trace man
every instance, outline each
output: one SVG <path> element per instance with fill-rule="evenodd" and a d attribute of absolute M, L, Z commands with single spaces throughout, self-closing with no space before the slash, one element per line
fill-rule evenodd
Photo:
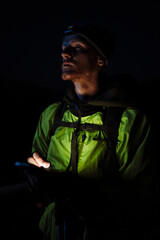
<path fill-rule="evenodd" d="M 133 86 L 131 80 L 122 81 L 116 77 L 106 79 L 105 72 L 108 66 L 109 59 L 114 48 L 114 38 L 104 29 L 94 26 L 75 25 L 70 27 L 65 31 L 62 43 L 62 72 L 61 76 L 63 80 L 72 82 L 73 84 L 67 91 L 63 100 L 48 107 L 42 114 L 39 121 L 33 142 L 32 157 L 28 158 L 28 162 L 39 167 L 58 172 L 67 172 L 93 181 L 101 179 L 101 184 L 94 188 L 94 194 L 99 196 L 100 200 L 98 204 L 103 206 L 100 211 L 93 209 L 89 209 L 89 205 L 85 206 L 88 202 L 94 200 L 92 189 L 89 194 L 85 191 L 85 197 L 81 198 L 84 193 L 80 192 L 79 196 L 81 200 L 80 206 L 83 213 L 79 213 L 86 224 L 83 229 L 88 229 L 80 233 L 77 229 L 78 235 L 68 239 L 106 239 L 105 230 L 106 230 L 105 219 L 115 215 L 109 210 L 109 206 L 116 204 L 113 198 L 119 191 L 122 182 L 131 186 L 143 185 L 148 162 L 145 151 L 145 147 L 149 132 L 149 124 L 145 116 L 131 105 Z M 45 235 L 50 239 L 56 239 L 56 231 L 54 215 L 54 205 L 52 202 L 45 212 L 40 222 L 40 226 Z M 101 230 L 96 231 L 92 220 L 93 216 L 95 225 Z M 103 188 L 106 195 L 101 194 Z M 112 196 L 110 201 L 109 193 Z M 117 206 L 112 207 L 118 210 Z M 119 193 L 118 197 L 123 196 Z M 101 219 L 99 222 L 95 219 Z M 95 212 L 95 216 L 91 211 Z"/>

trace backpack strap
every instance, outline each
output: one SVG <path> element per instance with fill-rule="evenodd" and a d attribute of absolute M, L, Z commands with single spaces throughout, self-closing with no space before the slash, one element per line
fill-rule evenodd
<path fill-rule="evenodd" d="M 50 139 L 52 135 L 53 136 L 58 126 L 60 126 L 61 121 L 62 122 L 61 120 L 65 111 L 66 111 L 68 103 L 66 101 L 62 101 L 57 108 L 55 113 L 54 120 L 52 128 L 50 132 Z"/>
<path fill-rule="evenodd" d="M 104 117 L 103 123 L 104 121 L 105 130 L 104 130 L 106 134 L 108 143 L 110 148 L 115 148 L 116 145 L 118 141 L 118 131 L 120 122 L 122 115 L 123 111 L 124 113 L 125 108 L 121 107 L 107 107 L 106 112 L 105 110 L 103 119 Z"/>
<path fill-rule="evenodd" d="M 110 184 L 114 184 L 116 182 L 120 180 L 119 165 L 118 160 L 116 154 L 116 146 L 118 142 L 118 137 L 119 133 L 118 133 L 120 121 L 121 121 L 122 113 L 124 112 L 125 108 L 123 107 L 107 107 L 107 108 L 104 113 L 104 124 L 105 128 L 104 132 L 106 133 L 107 138 L 108 146 L 107 150 L 105 154 L 105 160 L 100 161 L 99 167 L 102 169 L 103 176 L 105 179 L 109 179 L 110 183 Z"/>

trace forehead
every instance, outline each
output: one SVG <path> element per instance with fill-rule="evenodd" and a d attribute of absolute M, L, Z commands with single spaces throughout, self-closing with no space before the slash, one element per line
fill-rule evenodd
<path fill-rule="evenodd" d="M 87 40 L 85 38 L 78 34 L 70 34 L 72 35 L 68 35 L 64 37 L 62 41 L 62 45 L 68 45 L 73 43 L 77 43 L 75 42 L 80 43 L 87 45 L 88 45 Z"/>

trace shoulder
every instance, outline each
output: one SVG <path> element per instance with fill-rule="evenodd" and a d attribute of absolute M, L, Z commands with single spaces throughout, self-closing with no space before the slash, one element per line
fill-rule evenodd
<path fill-rule="evenodd" d="M 121 122 L 121 128 L 125 128 L 126 131 L 129 131 L 134 128 L 134 130 L 139 129 L 139 131 L 143 129 L 149 129 L 150 127 L 150 122 L 147 117 L 145 113 L 142 110 L 134 108 L 126 108 L 123 113 L 122 115 Z"/>
<path fill-rule="evenodd" d="M 54 103 L 48 106 L 42 113 L 43 116 L 50 116 L 54 115 L 57 109 L 61 103 L 62 102 L 56 102 L 58 103 Z"/>
<path fill-rule="evenodd" d="M 38 126 L 37 126 L 39 130 L 43 130 L 43 132 L 48 133 L 54 122 L 56 111 L 58 107 L 61 103 L 62 102 L 56 102 L 58 103 L 54 103 L 48 106 L 41 114 L 39 119 Z"/>
<path fill-rule="evenodd" d="M 135 107 L 131 108 L 133 107 L 127 107 L 124 111 L 122 115 L 122 116 L 124 119 L 128 119 L 128 121 L 132 121 L 131 122 L 136 120 L 139 121 L 148 121 L 147 117 L 145 113 L 145 111 L 144 113 L 141 109 L 133 108 Z"/>
<path fill-rule="evenodd" d="M 56 102 L 58 103 L 54 103 L 50 105 L 42 112 L 40 117 L 40 121 L 42 121 L 46 123 L 47 122 L 53 121 L 54 119 L 54 118 L 56 111 L 60 105 L 62 103 L 60 102 Z"/>

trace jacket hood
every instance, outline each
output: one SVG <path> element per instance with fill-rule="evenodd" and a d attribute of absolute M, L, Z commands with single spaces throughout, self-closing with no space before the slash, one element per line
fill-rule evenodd
<path fill-rule="evenodd" d="M 134 78 L 127 74 L 122 74 L 120 75 L 115 75 L 110 77 L 106 79 L 106 85 L 105 82 L 103 88 L 104 86 L 105 91 L 102 91 L 99 95 L 92 99 L 88 101 L 88 104 L 96 106 L 118 107 L 132 107 L 136 105 L 138 93 L 138 84 L 135 80 Z"/>
<path fill-rule="evenodd" d="M 79 113 L 83 116 L 87 116 L 88 115 L 93 114 L 98 111 L 103 111 L 104 106 L 105 107 L 124 107 L 122 108 L 130 107 L 135 108 L 136 106 L 136 96 L 137 98 L 136 90 L 138 89 L 136 81 L 129 75 L 123 74 L 119 75 L 115 75 L 102 80 L 101 85 L 102 85 L 101 89 L 105 89 L 103 92 L 103 90 L 97 95 L 93 97 L 83 96 L 83 98 L 77 96 L 77 94 L 75 93 L 73 85 L 69 88 L 67 90 L 63 100 L 69 105 L 69 109 L 74 115 L 78 116 Z M 77 108 L 79 108 L 79 112 L 78 114 L 77 112 Z"/>
<path fill-rule="evenodd" d="M 81 104 L 83 103 L 95 106 L 105 106 L 112 107 L 116 106 L 120 107 L 133 106 L 136 104 L 136 100 L 138 92 L 138 84 L 133 77 L 127 74 L 121 74 L 119 75 L 115 75 L 101 80 L 101 90 L 99 94 L 93 97 L 83 96 L 83 98 L 79 96 L 79 98 L 77 95 L 74 90 L 73 86 L 67 89 L 66 96 L 65 94 L 65 99 L 69 102 L 73 102 L 76 104 L 80 103 Z"/>

